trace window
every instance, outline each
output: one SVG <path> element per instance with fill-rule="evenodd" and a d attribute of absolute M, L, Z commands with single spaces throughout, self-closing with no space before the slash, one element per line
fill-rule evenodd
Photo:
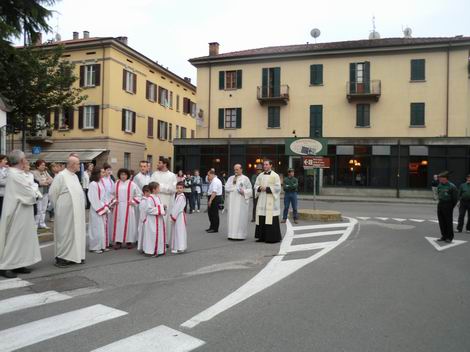
<path fill-rule="evenodd" d="M 148 117 L 147 135 L 149 138 L 153 138 L 154 134 L 154 119 L 152 117 Z"/>
<path fill-rule="evenodd" d="M 268 107 L 268 128 L 280 128 L 280 107 L 278 106 L 272 106 Z"/>
<path fill-rule="evenodd" d="M 164 121 L 159 120 L 158 123 L 158 138 L 161 140 L 166 140 L 168 137 L 168 132 L 167 134 L 168 127 L 168 123 Z"/>
<path fill-rule="evenodd" d="M 194 139 L 195 137 L 195 131 L 193 130 L 191 130 L 191 138 Z"/>
<path fill-rule="evenodd" d="M 176 139 L 180 138 L 179 137 L 179 127 L 180 126 L 176 125 L 175 136 Z"/>
<path fill-rule="evenodd" d="M 150 168 L 153 163 L 153 156 L 151 155 L 147 155 L 147 163 L 149 163 Z"/>
<path fill-rule="evenodd" d="M 169 94 L 168 90 L 162 87 L 159 87 L 159 93 L 158 100 L 159 104 L 165 107 L 169 107 Z"/>
<path fill-rule="evenodd" d="M 351 93 L 370 93 L 370 62 L 350 63 L 350 70 L 349 91 Z"/>
<path fill-rule="evenodd" d="M 262 90 L 261 95 L 263 98 L 270 97 L 280 97 L 281 95 L 280 89 L 281 83 L 280 84 L 281 78 L 281 67 L 274 67 L 272 68 L 262 68 Z"/>
<path fill-rule="evenodd" d="M 181 138 L 184 139 L 186 138 L 186 129 L 185 127 L 181 127 Z"/>
<path fill-rule="evenodd" d="M 190 102 L 190 112 L 192 117 L 196 117 L 197 112 L 197 108 L 196 103 L 192 102 Z"/>
<path fill-rule="evenodd" d="M 219 89 L 222 90 L 226 90 L 241 89 L 242 87 L 242 70 L 233 70 L 229 71 L 219 71 Z"/>
<path fill-rule="evenodd" d="M 130 169 L 131 161 L 131 154 L 127 152 L 124 152 L 124 168 L 129 169 Z"/>
<path fill-rule="evenodd" d="M 73 129 L 73 122 L 74 112 L 73 108 L 66 108 L 62 109 L 56 109 L 54 113 L 54 129 L 59 130 L 66 130 Z"/>
<path fill-rule="evenodd" d="M 410 113 L 411 117 L 410 118 L 410 125 L 413 126 L 425 126 L 425 103 L 411 103 L 410 109 Z"/>
<path fill-rule="evenodd" d="M 129 110 L 123 109 L 122 112 L 122 131 L 123 131 L 127 133 L 135 133 L 136 129 L 136 113 L 134 112 Z"/>
<path fill-rule="evenodd" d="M 80 66 L 80 87 L 92 87 L 99 86 L 100 84 L 100 64 L 93 64 L 89 65 L 84 65 Z"/>
<path fill-rule="evenodd" d="M 322 133 L 323 111 L 323 106 L 321 105 L 311 105 L 310 108 L 310 137 L 314 138 L 317 137 L 322 137 Z"/>
<path fill-rule="evenodd" d="M 242 113 L 241 108 L 229 108 L 225 109 L 221 108 L 219 110 L 219 114 L 218 125 L 219 129 L 230 129 L 241 128 L 242 122 Z"/>
<path fill-rule="evenodd" d="M 411 60 L 411 81 L 424 81 L 425 79 L 425 59 L 415 59 Z"/>
<path fill-rule="evenodd" d="M 179 112 L 180 110 L 180 97 L 178 94 L 176 97 L 176 111 Z"/>
<path fill-rule="evenodd" d="M 369 127 L 370 125 L 370 104 L 357 104 L 356 107 L 356 127 Z"/>
<path fill-rule="evenodd" d="M 168 137 L 169 141 L 172 141 L 173 140 L 172 129 L 172 125 L 170 122 L 169 126 Z"/>
<path fill-rule="evenodd" d="M 136 74 L 133 73 L 125 69 L 123 71 L 123 90 L 127 91 L 127 92 L 135 94 L 136 92 L 136 82 L 137 78 Z"/>
<path fill-rule="evenodd" d="M 85 106 L 84 109 L 84 114 L 83 129 L 94 129 L 95 121 L 94 123 L 95 117 L 95 107 L 93 106 Z"/>
<path fill-rule="evenodd" d="M 322 85 L 323 83 L 323 65 L 321 64 L 315 64 L 310 66 L 310 85 Z"/>
<path fill-rule="evenodd" d="M 236 128 L 236 122 L 237 118 L 236 109 L 225 109 L 225 122 L 224 127 L 227 128 Z"/>
<path fill-rule="evenodd" d="M 192 102 L 190 102 L 192 101 L 188 98 L 183 97 L 183 114 L 191 114 L 192 112 L 192 104 L 196 104 Z"/>
<path fill-rule="evenodd" d="M 157 86 L 153 83 L 149 81 L 147 81 L 146 84 L 146 99 L 147 99 L 153 102 L 156 102 L 157 98 Z"/>
<path fill-rule="evenodd" d="M 171 90 L 169 93 L 169 108 L 172 109 L 173 109 L 173 93 Z"/>

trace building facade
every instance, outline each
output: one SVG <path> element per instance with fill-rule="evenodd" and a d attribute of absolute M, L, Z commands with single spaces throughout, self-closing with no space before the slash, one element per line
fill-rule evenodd
<path fill-rule="evenodd" d="M 61 44 L 64 48 L 63 58 L 75 63 L 75 73 L 78 78 L 76 85 L 83 89 L 82 94 L 87 96 L 86 100 L 78 106 L 66 111 L 57 109 L 44 118 L 52 128 L 26 136 L 29 148 L 42 152 L 32 156 L 50 161 L 61 161 L 72 151 L 79 153 L 83 160 L 94 160 L 99 163 L 108 162 L 115 168 L 124 167 L 138 170 L 139 160 L 147 160 L 155 164 L 159 157 L 173 157 L 173 139 L 194 137 L 196 128 L 196 88 L 188 78 L 182 78 L 128 46 L 126 37 L 91 38 L 86 31 L 80 39 L 76 31 L 72 40 L 42 44 L 39 49 L 47 50 Z"/>
<path fill-rule="evenodd" d="M 196 141 L 179 141 L 176 148 L 177 166 L 184 168 L 199 164 L 205 168 L 214 167 L 225 170 L 234 162 L 240 162 L 247 169 L 252 171 L 260 160 L 266 158 L 273 159 L 279 171 L 284 174 L 288 167 L 294 167 L 301 177 L 304 190 L 312 189 L 312 181 L 302 169 L 300 157 L 285 156 L 284 138 L 296 137 L 327 138 L 331 167 L 322 173 L 321 182 L 324 186 L 337 187 L 401 188 L 420 189 L 428 187 L 433 174 L 445 169 L 450 170 L 457 183 L 470 171 L 470 81 L 469 77 L 470 37 L 446 38 L 390 38 L 263 48 L 229 53 L 219 53 L 219 43 L 210 43 L 209 56 L 189 60 L 197 68 L 199 117 Z"/>

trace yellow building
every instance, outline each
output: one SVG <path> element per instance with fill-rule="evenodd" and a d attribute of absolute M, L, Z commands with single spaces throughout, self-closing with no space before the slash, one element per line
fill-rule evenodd
<path fill-rule="evenodd" d="M 278 170 L 284 173 L 289 166 L 294 167 L 303 180 L 303 190 L 311 188 L 311 183 L 302 170 L 300 157 L 286 155 L 284 147 L 286 137 L 323 137 L 328 139 L 328 155 L 333 166 L 322 173 L 322 184 L 334 187 L 354 186 L 387 188 L 394 189 L 397 185 L 403 188 L 424 188 L 429 186 L 433 173 L 450 168 L 457 183 L 470 171 L 470 94 L 469 63 L 470 37 L 457 36 L 449 38 L 393 38 L 271 47 L 219 54 L 219 43 L 209 43 L 209 56 L 190 59 L 191 63 L 197 68 L 199 122 L 196 141 L 179 141 L 176 150 L 177 163 L 185 169 L 199 163 L 203 169 L 215 167 L 221 170 L 228 170 L 235 161 L 252 171 L 258 161 L 267 158 L 273 159 Z M 191 147 L 201 145 L 198 150 Z"/>
<path fill-rule="evenodd" d="M 194 138 L 196 127 L 196 88 L 188 78 L 182 78 L 130 47 L 126 37 L 91 38 L 86 31 L 81 39 L 75 31 L 73 39 L 59 42 L 46 43 L 39 46 L 45 50 L 60 45 L 64 46 L 64 59 L 74 63 L 78 80 L 76 85 L 81 87 L 88 99 L 70 111 L 53 111 L 50 116 L 52 131 L 40 131 L 33 136 L 28 136 L 27 140 L 30 148 L 41 147 L 41 154 L 34 156 L 49 161 L 63 160 L 72 151 L 78 152 L 84 161 L 94 160 L 98 163 L 109 162 L 113 168 L 125 167 L 137 170 L 140 160 L 147 160 L 154 163 L 161 157 L 173 157 L 173 140 L 177 138 Z"/>

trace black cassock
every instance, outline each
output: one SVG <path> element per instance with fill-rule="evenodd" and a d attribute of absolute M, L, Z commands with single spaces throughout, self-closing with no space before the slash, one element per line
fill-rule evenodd
<path fill-rule="evenodd" d="M 255 234 L 255 238 L 257 238 L 259 242 L 274 243 L 280 242 L 282 239 L 281 230 L 280 232 L 279 216 L 272 216 L 272 224 L 265 224 L 266 216 L 259 216 L 258 223 L 256 226 Z M 271 189 L 267 186 L 266 193 L 271 193 Z M 259 188 L 257 192 L 260 192 Z"/>

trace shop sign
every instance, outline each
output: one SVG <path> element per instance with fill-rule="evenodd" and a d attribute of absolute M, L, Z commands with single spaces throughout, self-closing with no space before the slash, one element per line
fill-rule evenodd
<path fill-rule="evenodd" d="M 308 138 L 287 138 L 285 141 L 285 155 L 327 155 L 327 140 L 323 138 L 318 138 L 314 139 Z"/>
<path fill-rule="evenodd" d="M 305 170 L 318 168 L 321 169 L 330 168 L 330 158 L 318 156 L 307 156 L 302 158 L 303 160 L 303 167 Z"/>

